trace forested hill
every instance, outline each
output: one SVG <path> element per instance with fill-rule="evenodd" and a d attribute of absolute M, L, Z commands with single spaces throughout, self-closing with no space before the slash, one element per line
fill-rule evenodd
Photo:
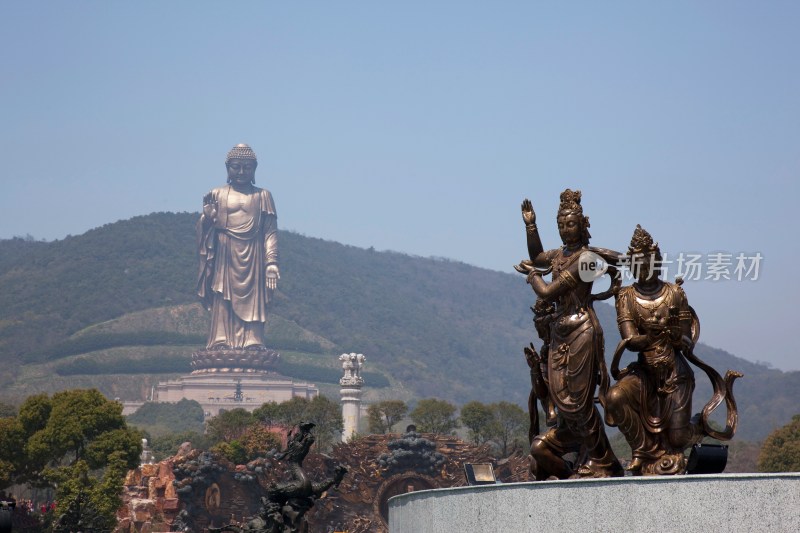
<path fill-rule="evenodd" d="M 377 252 L 307 237 L 289 232 L 280 232 L 281 279 L 274 312 L 337 343 L 342 350 L 362 352 L 422 396 L 436 394 L 458 400 L 481 396 L 500 398 L 511 387 L 514 401 L 522 401 L 526 375 L 520 348 L 528 336 L 530 294 L 521 277 L 476 268 L 461 263 L 423 259 L 395 253 Z M 23 362 L 35 361 L 42 348 L 56 343 L 82 328 L 133 311 L 195 301 L 196 262 L 194 245 L 196 213 L 159 213 L 110 224 L 78 236 L 47 243 L 16 239 L 0 241 L 0 349 L 4 357 Z"/>
<path fill-rule="evenodd" d="M 419 397 L 436 396 L 460 403 L 471 400 L 526 402 L 530 384 L 521 348 L 534 338 L 530 309 L 534 299 L 522 276 L 491 271 L 459 263 L 363 249 L 286 232 L 280 232 L 281 280 L 273 312 L 337 344 L 340 350 L 365 353 L 369 363 L 386 372 Z M 20 367 L 48 357 L 46 348 L 57 344 L 82 328 L 135 311 L 194 302 L 196 273 L 194 225 L 197 213 L 157 213 L 99 227 L 82 235 L 51 242 L 16 239 L 0 241 L 0 355 L 8 370 L 2 379 L 9 380 Z M 744 433 L 754 438 L 763 436 L 768 429 L 791 419 L 800 397 L 800 373 L 784 373 L 739 359 L 719 350 L 701 346 L 697 353 L 722 372 L 731 367 L 747 374 L 737 385 Z M 598 303 L 597 310 L 606 331 L 606 344 L 611 350 L 618 340 L 612 307 Z M 703 390 L 705 377 L 698 373 L 698 389 Z"/>

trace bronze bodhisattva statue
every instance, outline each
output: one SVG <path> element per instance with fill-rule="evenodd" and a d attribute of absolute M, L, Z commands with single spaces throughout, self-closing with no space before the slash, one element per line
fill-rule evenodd
<path fill-rule="evenodd" d="M 663 282 L 660 277 L 661 252 L 648 232 L 637 226 L 628 251 L 633 273 L 637 281 L 632 285 L 619 290 L 616 300 L 617 321 L 622 339 L 612 359 L 611 374 L 617 381 L 606 394 L 606 423 L 619 427 L 632 449 L 632 461 L 628 468 L 635 474 L 651 475 L 684 473 L 687 468 L 683 451 L 706 436 L 728 441 L 734 434 L 738 417 L 732 389 L 734 380 L 742 374 L 728 370 L 724 379 L 717 372 L 694 355 L 693 350 L 699 335 L 699 319 L 687 300 L 679 278 L 678 283 Z M 714 394 L 701 413 L 691 416 L 691 403 L 695 382 L 690 362 L 703 369 L 712 382 Z M 722 431 L 716 431 L 709 424 L 709 416 L 725 400 L 727 409 L 727 427 Z M 620 358 L 625 349 L 638 353 L 638 360 L 619 371 Z"/>
<path fill-rule="evenodd" d="M 610 250 L 589 247 L 589 219 L 583 215 L 580 192 L 567 189 L 561 195 L 557 220 L 562 246 L 556 249 L 544 251 L 536 225 L 535 213 L 529 200 L 522 203 L 522 214 L 526 227 L 529 259 L 516 266 L 517 270 L 527 275 L 527 281 L 542 302 L 537 304 L 536 323 L 547 345 L 541 358 L 532 347 L 526 349 L 534 386 L 533 395 L 542 398 L 550 421 L 556 425 L 544 433 L 533 436 L 531 446 L 532 472 L 538 480 L 554 478 L 622 476 L 623 470 L 609 444 L 602 418 L 594 404 L 596 391 L 602 404 L 609 381 L 605 363 L 603 333 L 592 305 L 594 300 L 611 297 L 611 290 L 599 295 L 592 295 L 593 280 L 585 281 L 579 271 L 579 261 L 588 252 L 611 263 L 620 255 Z M 578 452 L 575 466 L 563 457 L 572 452 Z M 552 280 L 549 284 L 541 277 L 552 272 Z M 616 270 L 611 266 L 609 272 L 617 284 Z"/>
<path fill-rule="evenodd" d="M 256 370 L 264 370 L 278 355 L 265 347 L 264 330 L 269 304 L 280 277 L 278 265 L 277 216 L 275 206 L 270 192 L 254 185 L 257 160 L 254 151 L 246 144 L 238 144 L 227 154 L 226 163 L 228 184 L 214 189 L 204 196 L 202 213 L 197 225 L 198 247 L 200 266 L 197 292 L 205 307 L 211 311 L 212 319 L 206 350 L 193 355 L 193 365 L 196 372 L 208 372 L 234 368 Z"/>

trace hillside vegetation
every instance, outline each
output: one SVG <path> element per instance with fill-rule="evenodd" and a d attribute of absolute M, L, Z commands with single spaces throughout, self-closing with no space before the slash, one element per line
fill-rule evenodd
<path fill-rule="evenodd" d="M 280 232 L 281 280 L 268 332 L 276 347 L 286 354 L 286 372 L 303 373 L 291 364 L 332 371 L 327 378 L 304 378 L 311 380 L 333 380 L 337 353 L 354 351 L 366 354 L 373 386 L 389 384 L 416 398 L 435 396 L 459 403 L 508 401 L 525 405 L 530 383 L 521 347 L 535 338 L 529 307 L 535 301 L 522 276 L 487 270 L 452 261 L 436 260 L 354 247 L 288 232 Z M 142 398 L 157 375 L 175 376 L 202 340 L 208 318 L 195 301 L 194 213 L 157 213 L 111 224 L 54 242 L 13 239 L 0 241 L 0 356 L 6 367 L 0 381 L 5 391 L 20 391 L 18 380 L 44 385 L 48 374 L 57 374 L 57 383 L 86 383 L 102 374 L 114 379 L 120 390 L 139 390 Z M 740 437 L 752 439 L 762 438 L 773 428 L 786 423 L 796 411 L 800 390 L 800 372 L 785 373 L 737 358 L 721 350 L 700 345 L 698 355 L 723 372 L 730 367 L 746 374 L 735 386 L 741 414 Z M 613 309 L 605 303 L 595 305 L 606 333 L 607 357 L 619 339 Z M 151 375 L 134 386 L 127 383 L 122 367 L 137 358 Z M 705 376 L 698 372 L 697 408 L 711 395 Z"/>

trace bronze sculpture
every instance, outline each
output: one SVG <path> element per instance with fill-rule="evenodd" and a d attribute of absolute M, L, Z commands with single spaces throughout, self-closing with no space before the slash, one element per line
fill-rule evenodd
<path fill-rule="evenodd" d="M 617 383 L 610 388 L 606 397 L 606 423 L 619 427 L 632 449 L 632 462 L 627 468 L 637 475 L 682 474 L 686 469 L 685 449 L 707 436 L 728 441 L 734 434 L 738 418 L 732 389 L 734 380 L 743 374 L 728 371 L 724 379 L 713 369 L 694 355 L 693 349 L 699 335 L 699 319 L 687 300 L 680 278 L 677 283 L 663 282 L 660 277 L 661 254 L 658 243 L 654 243 L 650 234 L 637 225 L 629 247 L 629 256 L 636 282 L 619 290 L 616 299 L 617 320 L 622 339 L 612 359 L 611 373 Z M 695 382 L 689 361 L 705 371 L 714 386 L 714 395 L 700 414 L 691 417 L 691 403 Z M 728 412 L 726 430 L 716 431 L 709 424 L 710 414 L 725 400 Z M 638 353 L 638 359 L 620 372 L 619 361 L 625 348 Z"/>
<path fill-rule="evenodd" d="M 228 184 L 214 189 L 204 196 L 202 213 L 197 225 L 198 249 L 200 264 L 197 292 L 204 306 L 212 312 L 212 321 L 205 351 L 196 353 L 192 360 L 195 371 L 215 371 L 221 368 L 259 370 L 270 365 L 277 356 L 264 344 L 264 327 L 267 317 L 268 307 L 280 276 L 278 265 L 277 215 L 270 191 L 255 186 L 256 155 L 250 147 L 240 143 L 227 154 L 226 163 Z"/>
<path fill-rule="evenodd" d="M 539 358 L 532 346 L 525 350 L 534 375 L 534 384 L 540 396 L 545 385 L 548 399 L 554 405 L 558 415 L 555 427 L 533 437 L 531 445 L 532 472 L 538 480 L 551 478 L 622 476 L 623 470 L 608 442 L 602 418 L 594 404 L 595 392 L 598 388 L 601 404 L 608 386 L 608 376 L 605 364 L 602 330 L 592 307 L 593 301 L 610 297 L 618 280 L 613 263 L 618 255 L 610 250 L 589 247 L 589 219 L 583 215 L 580 192 L 567 189 L 561 194 L 557 222 L 563 246 L 554 250 L 544 251 L 536 224 L 535 211 L 527 198 L 522 205 L 522 214 L 526 227 L 529 258 L 514 268 L 527 275 L 527 280 L 539 298 L 553 305 L 551 311 L 542 303 L 543 315 L 536 318 L 546 325 L 544 358 Z M 588 253 L 613 265 L 608 268 L 613 279 L 612 288 L 599 295 L 591 294 L 593 279 L 585 280 L 579 271 L 581 258 Z M 572 452 L 578 452 L 577 463 L 574 468 L 563 456 Z M 552 272 L 552 281 L 548 284 L 541 277 Z"/>
<path fill-rule="evenodd" d="M 221 532 L 284 533 L 307 533 L 308 527 L 305 517 L 306 512 L 313 507 L 315 500 L 319 498 L 331 487 L 338 487 L 347 471 L 345 467 L 336 464 L 333 477 L 320 482 L 313 482 L 303 468 L 303 462 L 315 440 L 310 431 L 316 425 L 309 422 L 302 422 L 290 433 L 286 450 L 275 457 L 287 461 L 292 478 L 285 482 L 271 484 L 267 489 L 267 496 L 261 498 L 261 507 L 257 516 L 252 518 L 243 526 L 230 525 L 219 528 L 209 528 L 210 532 Z"/>
<path fill-rule="evenodd" d="M 530 369 L 531 385 L 531 390 L 528 401 L 529 421 L 529 444 L 532 444 L 533 440 L 540 432 L 539 410 L 536 403 L 540 403 L 545 414 L 545 422 L 546 426 L 552 426 L 556 423 L 557 417 L 553 403 L 550 399 L 550 395 L 546 377 L 548 373 L 547 364 L 549 357 L 550 329 L 556 306 L 539 297 L 531 309 L 534 314 L 534 323 L 538 336 L 543 342 L 541 353 L 537 353 L 533 343 L 524 349 L 527 363 Z"/>

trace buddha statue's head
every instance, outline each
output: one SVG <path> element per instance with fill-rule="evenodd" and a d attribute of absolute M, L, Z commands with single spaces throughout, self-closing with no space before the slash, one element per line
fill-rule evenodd
<path fill-rule="evenodd" d="M 651 235 L 638 224 L 632 237 L 628 250 L 628 254 L 630 258 L 631 269 L 634 276 L 640 283 L 650 281 L 660 276 L 662 257 L 658 243 L 654 241 Z"/>
<path fill-rule="evenodd" d="M 227 182 L 233 185 L 243 186 L 255 183 L 255 172 L 257 165 L 257 159 L 255 154 L 251 148 L 246 144 L 238 144 L 228 152 L 225 163 L 227 171 Z"/>
<path fill-rule="evenodd" d="M 581 192 L 568 189 L 560 194 L 560 203 L 557 218 L 558 227 L 560 236 L 564 244 L 571 247 L 583 245 L 588 245 L 590 237 L 588 229 L 590 225 L 588 217 L 583 215 L 581 203 Z"/>

